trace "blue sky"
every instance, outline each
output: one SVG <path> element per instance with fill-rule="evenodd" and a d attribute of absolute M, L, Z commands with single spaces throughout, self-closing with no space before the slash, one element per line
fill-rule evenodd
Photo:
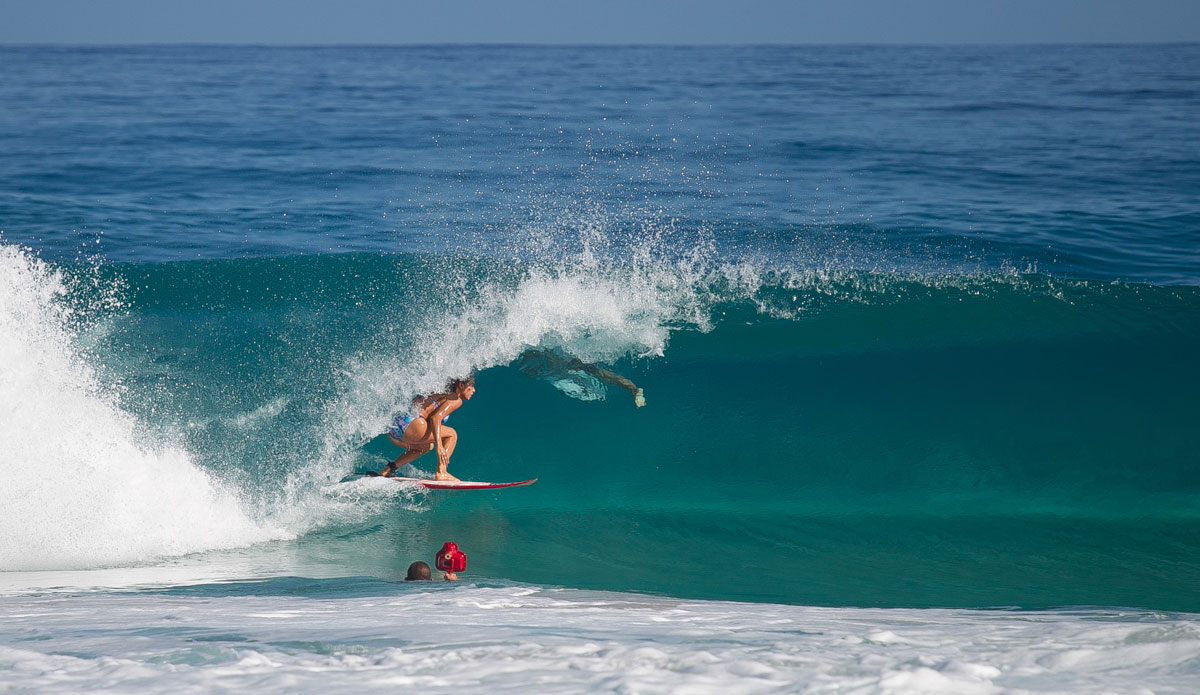
<path fill-rule="evenodd" d="M 374 44 L 449 43 L 654 43 L 677 44 L 768 43 L 1035 43 L 1200 41 L 1200 0 L 791 0 L 694 0 L 690 2 L 659 0 L 599 0 L 591 3 L 568 0 L 338 0 L 0 0 L 0 43 L 75 43 L 98 44 L 147 43 Z"/>

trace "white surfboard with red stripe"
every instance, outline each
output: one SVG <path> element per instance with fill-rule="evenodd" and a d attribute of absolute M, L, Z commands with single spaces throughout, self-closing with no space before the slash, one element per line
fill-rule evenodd
<path fill-rule="evenodd" d="M 527 486 L 532 484 L 538 480 L 537 478 L 522 481 L 497 483 L 489 482 L 455 480 L 449 481 L 442 481 L 431 479 L 400 477 L 392 476 L 387 479 L 403 482 L 418 484 L 428 489 L 449 490 L 477 490 Z"/>

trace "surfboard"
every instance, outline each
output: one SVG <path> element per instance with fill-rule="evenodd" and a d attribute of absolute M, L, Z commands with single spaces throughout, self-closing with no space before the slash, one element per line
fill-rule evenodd
<path fill-rule="evenodd" d="M 440 481 L 431 479 L 389 476 L 388 480 L 418 484 L 428 489 L 447 490 L 480 490 L 527 486 L 536 482 L 538 478 L 521 481 L 500 483 L 475 481 Z"/>

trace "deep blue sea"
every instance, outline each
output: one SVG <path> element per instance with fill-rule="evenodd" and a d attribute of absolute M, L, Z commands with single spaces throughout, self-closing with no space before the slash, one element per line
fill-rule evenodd
<path fill-rule="evenodd" d="M 22 692 L 212 690 L 395 692 L 399 685 L 476 692 L 575 692 L 870 693 L 1191 692 L 1200 664 L 1200 45 L 967 47 L 88 47 L 0 46 L 0 684 Z M 460 437 L 449 470 L 465 480 L 540 480 L 529 488 L 451 493 L 358 476 L 401 454 L 382 434 L 413 398 L 473 372 L 479 391 L 451 420 Z M 404 584 L 405 569 L 453 539 L 470 557 L 461 583 Z M 643 388 L 645 407 L 579 365 L 611 369 Z M 401 473 L 429 478 L 432 455 Z"/>

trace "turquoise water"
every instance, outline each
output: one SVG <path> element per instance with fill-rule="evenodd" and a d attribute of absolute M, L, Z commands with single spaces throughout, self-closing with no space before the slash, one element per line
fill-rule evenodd
<path fill-rule="evenodd" d="M 255 580 L 267 576 L 395 578 L 451 538 L 469 553 L 471 573 L 484 581 L 808 606 L 926 608 L 1105 606 L 1200 611 L 1200 366 L 1200 285 L 1196 46 L 1033 48 L 449 49 L 3 48 L 0 197 L 1 352 L 0 571 L 203 568 L 211 580 Z M 411 397 L 476 370 L 479 394 L 451 420 L 462 436 L 450 471 L 473 480 L 540 479 L 533 487 L 489 493 L 420 492 L 389 481 L 352 479 L 399 453 L 381 434 Z M 514 367 L 527 348 L 551 348 L 627 375 L 646 391 L 646 408 L 611 386 L 603 400 L 582 402 Z"/>
<path fill-rule="evenodd" d="M 623 270 L 596 265 L 517 270 L 472 262 L 371 254 L 296 258 L 109 265 L 87 281 L 104 289 L 119 285 L 128 303 L 121 310 L 100 309 L 76 341 L 104 379 L 120 381 L 115 403 L 139 422 L 148 447 L 177 447 L 238 496 L 252 519 L 289 529 L 300 568 L 400 577 L 413 556 L 455 538 L 487 576 L 583 588 L 647 591 L 677 596 L 860 606 L 1013 606 L 1110 605 L 1196 610 L 1197 548 L 1197 363 L 1200 297 L 1194 288 L 1060 280 L 1028 274 L 928 277 L 868 273 L 766 275 L 737 287 L 714 279 L 718 269 L 692 270 L 691 285 L 669 267 L 652 287 L 640 287 Z M 403 492 L 391 481 L 339 482 L 352 472 L 376 469 L 400 452 L 379 433 L 420 385 L 467 367 L 478 369 L 478 395 L 452 419 L 463 436 L 451 470 L 466 479 L 541 479 L 532 488 L 491 493 Z M 646 408 L 611 386 L 604 401 L 582 402 L 518 371 L 512 362 L 529 344 L 562 346 L 589 359 L 605 359 L 646 390 Z M 465 289 L 446 300 L 434 322 L 409 312 L 422 301 L 412 290 L 450 278 Z M 422 342 L 445 327 L 460 351 L 448 357 L 421 351 Z M 618 310 L 601 315 L 592 308 L 609 303 Z"/>

